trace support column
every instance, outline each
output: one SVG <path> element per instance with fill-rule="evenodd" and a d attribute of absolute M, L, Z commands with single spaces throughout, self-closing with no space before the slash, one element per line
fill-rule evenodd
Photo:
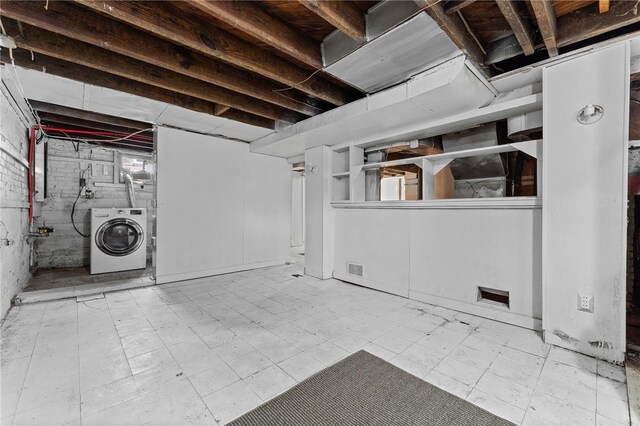
<path fill-rule="evenodd" d="M 326 146 L 319 146 L 306 150 L 305 156 L 305 274 L 322 279 L 332 278 L 334 261 L 334 213 L 331 204 L 331 160 L 332 150 Z"/>

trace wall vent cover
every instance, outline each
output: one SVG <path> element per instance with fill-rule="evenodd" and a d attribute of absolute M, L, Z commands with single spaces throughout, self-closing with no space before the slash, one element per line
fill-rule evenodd
<path fill-rule="evenodd" d="M 508 308 L 510 307 L 510 303 L 509 292 L 507 291 L 484 287 L 478 286 L 478 296 L 477 300 L 480 302 L 488 303 L 496 306 L 500 306 Z"/>
<path fill-rule="evenodd" d="M 347 271 L 349 275 L 353 275 L 356 276 L 363 277 L 363 265 L 347 262 Z"/>

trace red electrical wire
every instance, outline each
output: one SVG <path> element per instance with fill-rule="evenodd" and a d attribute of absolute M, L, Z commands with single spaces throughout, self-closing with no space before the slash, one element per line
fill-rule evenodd
<path fill-rule="evenodd" d="M 100 131 L 91 131 L 59 128 L 44 126 L 32 126 L 30 130 L 28 158 L 28 188 L 29 210 L 29 225 L 33 225 L 33 208 L 34 204 L 33 200 L 34 190 L 34 175 L 33 177 L 34 167 L 35 141 L 36 129 L 43 131 L 61 132 L 97 136 L 103 136 L 124 137 L 129 136 L 129 134 L 116 132 Z M 126 139 L 139 142 L 148 141 L 153 141 L 152 137 L 136 135 Z M 109 142 L 107 139 L 105 142 Z"/>
<path fill-rule="evenodd" d="M 34 168 L 33 168 L 35 145 L 35 134 L 36 126 L 33 126 L 30 130 L 28 161 L 29 166 L 28 171 L 28 188 L 29 210 L 29 226 L 31 226 L 33 222 L 33 195 L 34 189 L 33 174 Z"/>
<path fill-rule="evenodd" d="M 47 131 L 58 132 L 73 133 L 78 134 L 98 136 L 104 136 L 125 137 L 130 134 L 116 132 L 104 131 L 93 131 L 79 130 L 59 128 L 44 126 L 43 125 L 42 129 Z M 139 139 L 147 141 L 153 141 L 153 138 L 147 136 L 135 135 L 128 139 Z"/>

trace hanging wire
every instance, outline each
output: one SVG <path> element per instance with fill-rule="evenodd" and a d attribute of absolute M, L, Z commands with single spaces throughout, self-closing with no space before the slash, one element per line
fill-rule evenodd
<path fill-rule="evenodd" d="M 89 139 L 78 137 L 72 137 L 64 132 L 62 131 L 50 130 L 53 132 L 58 132 L 62 133 L 66 135 L 66 137 L 50 136 L 52 135 L 47 134 L 47 137 L 56 139 L 83 142 L 87 143 L 92 142 L 98 143 L 99 142 L 116 142 L 120 141 L 127 140 L 141 133 L 142 133 L 154 130 L 151 128 L 143 129 L 127 135 L 123 137 L 120 137 L 112 139 Z"/>

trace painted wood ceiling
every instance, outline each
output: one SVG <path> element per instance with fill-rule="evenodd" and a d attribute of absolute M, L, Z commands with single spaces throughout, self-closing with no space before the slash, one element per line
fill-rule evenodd
<path fill-rule="evenodd" d="M 15 65 L 129 93 L 253 125 L 273 129 L 277 122 L 294 123 L 357 99 L 365 95 L 323 71 L 321 41 L 335 29 L 362 43 L 366 43 L 365 14 L 378 1 L 280 0 L 245 1 L 194 0 L 190 1 L 75 1 L 3 0 L 0 5 L 3 32 L 14 39 L 18 47 L 11 52 Z M 640 30 L 636 1 L 466 0 L 414 0 L 419 7 L 431 16 L 459 48 L 466 52 L 487 75 L 495 75 L 601 39 Z M 12 61 L 7 49 L 2 49 L 1 62 Z M 56 115 L 48 113 L 48 124 L 56 125 Z"/>

